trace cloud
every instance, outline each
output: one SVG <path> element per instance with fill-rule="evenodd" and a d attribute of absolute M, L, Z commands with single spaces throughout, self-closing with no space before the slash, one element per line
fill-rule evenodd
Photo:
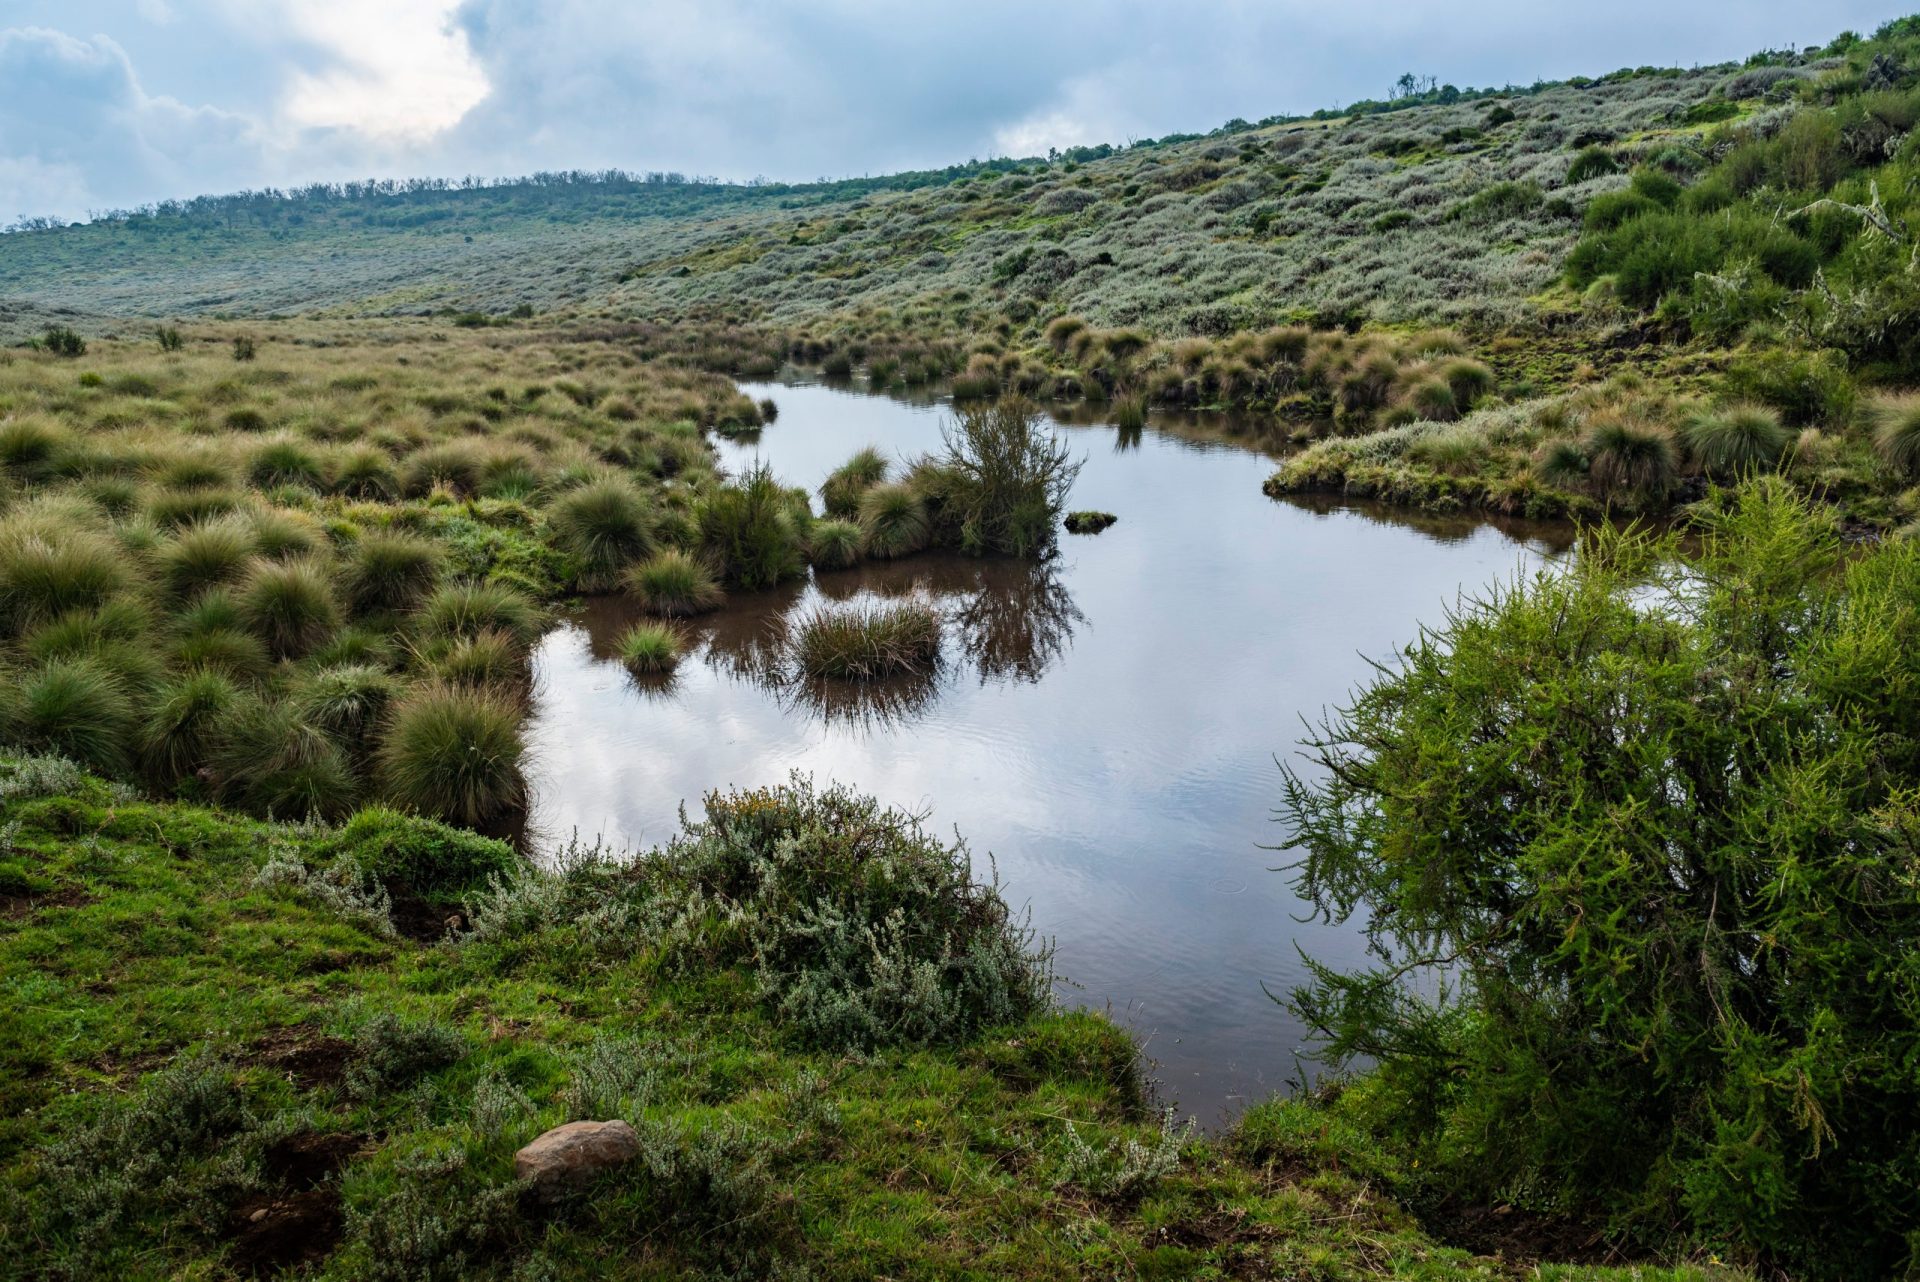
<path fill-rule="evenodd" d="M 85 41 L 45 28 L 0 29 L 0 198 L 0 212 L 26 214 L 53 211 L 72 217 L 86 207 L 145 198 L 158 191 L 195 191 L 210 173 L 224 177 L 235 172 L 233 160 L 253 152 L 253 126 L 245 117 L 210 107 L 190 107 L 171 98 L 146 94 L 121 46 L 103 35 Z"/>
<path fill-rule="evenodd" d="M 1738 58 L 1752 46 L 1812 43 L 1849 26 L 1867 31 L 1898 12 L 1888 0 L 1698 0 L 1617 0 L 1609 6 L 1542 6 L 1531 0 L 1352 0 L 1333 7 L 1315 0 L 968 0 L 650 0 L 644 5 L 588 0 L 90 0 L 83 11 L 106 35 L 71 34 L 73 0 L 3 0 L 13 28 L 0 33 L 0 219 L 270 185 L 376 175 L 511 175 L 541 169 L 616 167 L 797 180 L 936 166 L 988 155 L 1208 129 L 1229 118 L 1304 111 L 1381 94 L 1405 70 L 1463 85 L 1522 83 L 1647 63 L 1689 64 Z"/>

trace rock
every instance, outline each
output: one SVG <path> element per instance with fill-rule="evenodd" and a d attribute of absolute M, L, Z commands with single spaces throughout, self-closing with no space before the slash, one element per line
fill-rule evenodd
<path fill-rule="evenodd" d="M 532 1181 L 539 1196 L 549 1200 L 587 1182 L 600 1173 L 633 1160 L 640 1152 L 639 1136 L 626 1121 L 617 1120 L 604 1122 L 586 1121 L 569 1123 L 545 1132 L 515 1153 L 514 1170 L 517 1179 Z"/>

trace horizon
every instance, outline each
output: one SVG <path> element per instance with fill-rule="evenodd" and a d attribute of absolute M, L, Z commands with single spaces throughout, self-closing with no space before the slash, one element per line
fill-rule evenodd
<path fill-rule="evenodd" d="M 1057 36 L 986 54 L 974 48 L 1007 24 L 936 11 L 911 34 L 874 21 L 875 7 L 850 1 L 803 15 L 741 0 L 720 12 L 665 4 L 642 16 L 491 0 L 241 6 L 228 0 L 114 0 L 77 22 L 49 0 L 21 0 L 0 42 L 0 223 L 49 218 L 66 223 L 169 201 L 329 183 L 412 180 L 511 182 L 539 172 L 676 172 L 736 184 L 802 185 L 931 170 L 991 159 L 1030 159 L 1061 149 L 1213 131 L 1229 120 L 1300 116 L 1385 97 L 1403 72 L 1463 87 L 1523 87 L 1639 66 L 1709 66 L 1879 27 L 1903 7 L 1850 0 L 1812 18 L 1785 3 L 1659 6 L 1639 1 L 1604 15 L 1539 14 L 1508 0 L 1437 14 L 1379 0 L 1332 17 L 1291 4 L 1255 11 L 1240 0 L 1217 0 L 1205 18 L 1174 23 L 1150 7 L 1069 5 L 1026 19 Z M 1223 27 L 1246 35 L 1221 47 Z"/>

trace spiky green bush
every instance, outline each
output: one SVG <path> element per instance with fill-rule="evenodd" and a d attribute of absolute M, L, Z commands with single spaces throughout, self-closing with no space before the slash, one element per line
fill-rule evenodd
<path fill-rule="evenodd" d="M 877 485 L 864 493 L 860 506 L 861 547 L 864 554 L 884 559 L 894 559 L 922 551 L 928 546 L 932 535 L 932 527 L 925 499 L 909 485 Z"/>
<path fill-rule="evenodd" d="M 445 553 L 430 541 L 406 534 L 374 532 L 363 536 L 345 552 L 342 563 L 342 582 L 348 599 L 357 611 L 405 611 L 413 608 L 436 587 L 444 571 Z"/>
<path fill-rule="evenodd" d="M 1681 438 L 1689 454 L 1704 472 L 1717 479 L 1732 479 L 1776 468 L 1793 435 L 1775 412 L 1761 406 L 1736 405 L 1714 409 L 1703 409 L 1690 414 L 1681 424 Z"/>
<path fill-rule="evenodd" d="M 190 599 L 210 587 L 239 580 L 257 550 L 252 531 L 245 523 L 231 519 L 216 520 L 188 527 L 161 548 L 158 558 L 161 580 L 168 592 L 180 599 Z"/>
<path fill-rule="evenodd" d="M 548 510 L 548 520 L 559 545 L 577 565 L 575 583 L 582 591 L 611 591 L 629 565 L 647 555 L 652 547 L 652 519 L 649 502 L 624 479 L 608 478 L 578 487 L 559 497 Z"/>
<path fill-rule="evenodd" d="M 148 777 L 161 787 L 168 787 L 193 775 L 210 761 L 226 721 L 241 697 L 233 678 L 220 671 L 198 667 L 162 686 L 145 720 L 141 740 L 141 763 Z"/>
<path fill-rule="evenodd" d="M 331 582 L 323 565 L 313 561 L 277 562 L 257 560 L 238 593 L 236 600 L 249 629 L 280 657 L 300 657 L 329 637 L 340 622 L 340 611 Z"/>
<path fill-rule="evenodd" d="M 526 797 L 522 768 L 521 712 L 511 701 L 488 691 L 439 686 L 413 692 L 396 706 L 379 751 L 380 779 L 385 796 L 400 808 L 476 828 L 495 823 L 521 808 Z"/>
<path fill-rule="evenodd" d="M 678 549 L 666 549 L 631 568 L 625 585 L 640 606 L 652 613 L 671 616 L 685 616 L 702 613 L 718 608 L 726 598 L 717 580 L 701 559 Z"/>
<path fill-rule="evenodd" d="M 966 412 L 944 433 L 945 450 L 936 473 L 922 475 L 923 484 L 914 487 L 928 498 L 936 530 L 951 529 L 960 548 L 972 554 L 1043 556 L 1055 546 L 1059 518 L 1080 465 L 1029 402 L 1007 399 Z M 925 481 L 937 482 L 931 494 Z"/>
<path fill-rule="evenodd" d="M 710 493 L 699 507 L 698 522 L 702 550 L 719 568 L 722 577 L 729 585 L 751 590 L 769 587 L 804 573 L 803 532 L 795 518 L 794 502 L 765 466 L 756 466 L 735 484 L 723 486 Z"/>
<path fill-rule="evenodd" d="M 1884 464 L 1905 479 L 1920 479 L 1920 396 L 1884 397 L 1873 406 L 1874 431 L 1873 440 L 1875 450 Z"/>

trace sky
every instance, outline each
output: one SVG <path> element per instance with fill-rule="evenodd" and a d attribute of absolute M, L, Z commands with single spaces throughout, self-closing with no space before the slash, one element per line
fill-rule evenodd
<path fill-rule="evenodd" d="M 1644 64 L 1691 65 L 1741 58 L 1757 49 L 1823 43 L 1843 28 L 1869 32 L 1904 7 L 1858 0 L 1641 0 L 1548 4 L 1528 0 L 966 0 L 625 0 L 0 0 L 0 226 L 26 215 L 72 218 L 161 199 L 315 181 L 388 176 L 509 176 L 544 169 L 664 169 L 736 180 L 844 177 L 1151 136 L 1384 96 L 1402 71 L 1464 86 L 1530 82 Z"/>

